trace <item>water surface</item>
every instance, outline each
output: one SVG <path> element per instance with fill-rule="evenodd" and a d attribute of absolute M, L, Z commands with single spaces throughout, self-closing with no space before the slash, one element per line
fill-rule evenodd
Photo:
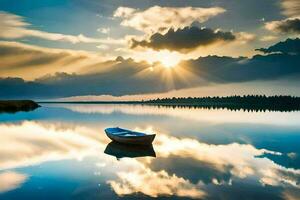
<path fill-rule="evenodd" d="M 43 104 L 42 107 L 32 112 L 21 112 L 14 114 L 0 114 L 0 199 L 156 199 L 299 199 L 300 193 L 300 122 L 300 112 L 253 112 L 199 109 L 195 108 L 180 108 L 130 105 L 64 104 Z M 112 144 L 103 131 L 107 127 L 117 126 L 157 134 L 152 149 L 135 150 Z"/>

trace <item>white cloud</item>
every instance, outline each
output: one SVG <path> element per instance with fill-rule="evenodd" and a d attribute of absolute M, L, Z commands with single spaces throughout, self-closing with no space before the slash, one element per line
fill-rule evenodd
<path fill-rule="evenodd" d="M 225 12 L 225 9 L 218 7 L 205 8 L 193 7 L 181 7 L 177 8 L 173 7 L 166 7 L 154 6 L 144 10 L 140 10 L 132 8 L 124 7 L 120 7 L 114 12 L 114 17 L 118 17 L 122 18 L 121 25 L 134 28 L 143 32 L 149 33 L 158 32 L 162 32 L 172 27 L 172 28 L 176 29 L 185 27 L 191 25 L 194 21 L 200 22 L 204 22 L 213 17 L 220 14 Z"/>
<path fill-rule="evenodd" d="M 120 196 L 126 195 L 139 192 L 152 197 L 157 197 L 162 195 L 173 196 L 186 197 L 198 199 L 203 198 L 206 194 L 201 188 L 201 183 L 197 184 L 192 184 L 189 180 L 179 177 L 174 174 L 170 176 L 165 170 L 157 171 L 153 171 L 141 163 L 133 160 L 131 164 L 134 167 L 129 171 L 125 171 L 117 172 L 118 179 L 114 180 L 108 181 L 114 191 Z"/>
<path fill-rule="evenodd" d="M 161 195 L 172 195 L 182 197 L 199 198 L 203 197 L 207 194 L 206 187 L 201 179 L 193 183 L 188 179 L 181 177 L 177 174 L 166 171 L 167 168 L 153 170 L 151 167 L 155 158 L 125 159 L 118 161 L 109 156 L 99 156 L 99 152 L 103 151 L 108 140 L 104 134 L 99 134 L 99 130 L 103 129 L 98 126 L 93 128 L 69 124 L 32 122 L 26 121 L 20 124 L 0 124 L 1 133 L 0 137 L 2 144 L 0 147 L 0 169 L 2 170 L 39 164 L 47 161 L 51 161 L 69 159 L 81 159 L 87 156 L 95 155 L 100 159 L 96 161 L 96 166 L 115 174 L 117 176 L 109 176 L 108 182 L 116 193 L 120 196 L 139 192 L 152 197 L 157 197 Z M 300 175 L 300 170 L 284 167 L 261 155 L 268 154 L 272 154 L 275 156 L 281 156 L 281 153 L 257 148 L 249 144 L 240 144 L 234 143 L 221 145 L 207 144 L 191 138 L 178 138 L 159 132 L 154 143 L 154 147 L 158 158 L 169 158 L 174 156 L 178 159 L 191 159 L 195 162 L 211 164 L 217 170 L 222 173 L 231 175 L 231 180 L 250 178 L 260 184 L 264 185 L 266 184 L 276 186 L 299 188 L 298 182 Z M 16 188 L 26 181 L 27 177 L 26 175 L 13 172 L 0 173 L 0 192 L 8 191 Z M 212 177 L 211 184 L 231 184 L 223 180 L 214 180 Z M 151 132 L 151 128 L 145 132 Z"/>
<path fill-rule="evenodd" d="M 126 7 L 120 7 L 115 11 L 114 16 L 115 17 L 120 17 L 127 18 L 131 17 L 134 13 L 135 11 L 136 13 L 137 9 Z"/>
<path fill-rule="evenodd" d="M 53 33 L 32 29 L 30 27 L 31 24 L 27 23 L 23 17 L 13 14 L 5 12 L 0 12 L 0 38 L 9 39 L 15 39 L 27 37 L 34 37 L 48 40 L 57 41 L 61 41 L 73 43 L 98 43 L 107 44 L 122 45 L 126 43 L 126 41 L 122 39 L 102 38 L 94 38 L 88 37 L 82 34 L 76 35 L 70 35 L 58 33 Z"/>
<path fill-rule="evenodd" d="M 98 28 L 97 31 L 104 34 L 109 34 L 110 30 L 110 28 Z"/>
<path fill-rule="evenodd" d="M 295 187 L 299 187 L 297 184 L 297 180 L 300 176 L 300 171 L 292 168 L 286 168 L 277 164 L 266 158 L 260 158 L 256 157 L 266 154 L 271 154 L 281 156 L 281 153 L 271 151 L 264 149 L 258 149 L 249 144 L 239 144 L 235 143 L 224 145 L 217 145 L 202 143 L 196 140 L 187 138 L 185 139 L 180 139 L 164 135 L 161 135 L 155 139 L 158 144 L 155 149 L 157 153 L 160 157 L 168 157 L 172 155 L 185 158 L 189 157 L 202 162 L 209 163 L 216 167 L 220 171 L 224 171 L 224 172 L 230 168 L 230 172 L 233 176 L 244 179 L 253 175 L 257 177 L 259 182 L 264 185 L 266 184 L 276 186 L 283 184 L 284 185 L 290 185 Z"/>
<path fill-rule="evenodd" d="M 0 170 L 8 169 L 27 166 L 38 164 L 47 161 L 52 161 L 66 159 L 80 159 L 89 153 L 93 152 L 93 150 L 98 151 L 104 149 L 104 144 L 99 139 L 99 133 L 88 128 L 79 126 L 73 127 L 60 126 L 57 124 L 42 124 L 40 123 L 26 121 L 20 124 L 1 124 L 0 129 L 2 133 L 0 137 L 2 144 L 0 147 Z"/>
<path fill-rule="evenodd" d="M 0 193 L 1 193 L 13 190 L 21 186 L 27 179 L 27 175 L 14 172 L 7 171 L 9 172 L 4 172 L 0 174 Z"/>
<path fill-rule="evenodd" d="M 247 144 L 239 144 L 235 143 L 223 145 L 216 145 L 203 143 L 197 140 L 189 138 L 176 138 L 159 132 L 154 144 L 156 153 L 159 158 L 164 158 L 175 157 L 178 159 L 191 159 L 196 164 L 204 166 L 213 166 L 215 170 L 230 176 L 230 180 L 217 180 L 212 177 L 210 186 L 214 188 L 211 184 L 217 185 L 222 184 L 231 184 L 234 179 L 245 179 L 249 178 L 258 182 L 256 184 L 298 188 L 297 181 L 300 176 L 300 170 L 290 168 L 286 168 L 275 163 L 271 160 L 261 156 L 265 154 L 272 154 L 280 157 L 282 153 L 270 151 L 263 149 L 258 149 L 251 145 Z M 122 167 L 118 167 L 117 178 L 108 182 L 116 193 L 121 196 L 137 193 L 141 193 L 153 197 L 157 197 L 161 195 L 173 195 L 183 197 L 198 198 L 202 198 L 207 195 L 206 186 L 201 179 L 195 180 L 196 184 L 190 182 L 190 180 L 183 178 L 164 170 L 169 168 L 164 165 L 163 169 L 158 168 L 154 171 L 151 167 L 155 159 L 131 160 L 125 158 L 121 160 Z M 152 128 L 142 131 L 152 132 Z M 134 129 L 138 131 L 141 129 Z"/>
<path fill-rule="evenodd" d="M 105 50 L 109 48 L 109 46 L 107 45 L 102 44 L 102 45 L 95 46 L 100 49 Z"/>

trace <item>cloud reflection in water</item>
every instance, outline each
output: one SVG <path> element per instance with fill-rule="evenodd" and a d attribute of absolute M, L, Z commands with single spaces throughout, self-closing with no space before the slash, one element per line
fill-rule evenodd
<path fill-rule="evenodd" d="M 21 186 L 27 179 L 28 178 L 27 175 L 10 171 L 6 172 L 0 173 L 0 193 L 2 193 L 13 190 Z"/>
<path fill-rule="evenodd" d="M 266 154 L 271 154 L 281 156 L 281 152 L 276 152 L 263 149 L 258 149 L 249 144 L 241 144 L 235 143 L 224 145 L 213 145 L 199 142 L 198 140 L 187 138 L 180 139 L 175 137 L 159 134 L 156 139 L 155 150 L 158 156 L 159 162 L 164 162 L 162 158 L 166 158 L 165 162 L 172 157 L 179 159 L 185 159 L 194 160 L 196 166 L 205 165 L 211 167 L 223 174 L 230 174 L 229 180 L 220 180 L 212 177 L 210 184 L 216 185 L 224 184 L 231 185 L 233 180 L 239 180 L 254 179 L 262 186 L 266 185 L 299 188 L 298 180 L 300 179 L 300 170 L 296 169 L 282 167 L 271 160 L 262 156 Z M 191 183 L 189 179 L 181 177 L 175 173 L 163 168 L 152 169 L 155 159 L 147 159 L 143 160 L 139 160 L 135 167 L 125 172 L 117 172 L 119 180 L 108 181 L 116 193 L 122 196 L 139 192 L 154 197 L 161 195 L 170 195 L 183 196 L 193 198 L 198 198 L 206 196 L 206 186 L 200 178 L 198 180 L 196 184 Z M 205 174 L 205 166 L 201 171 L 195 172 L 200 177 L 200 173 Z M 171 161 L 170 165 L 175 165 Z"/>
<path fill-rule="evenodd" d="M 65 127 L 53 124 L 45 124 L 36 122 L 26 121 L 19 124 L 1 124 L 0 127 L 1 133 L 0 137 L 1 141 L 0 150 L 0 170 L 33 165 L 48 161 L 60 160 L 73 158 L 80 159 L 91 152 L 100 148 L 104 148 L 104 144 L 100 143 L 98 133 L 85 127 L 78 126 L 72 127 Z"/>
<path fill-rule="evenodd" d="M 28 121 L 17 124 L 0 124 L 1 133 L 0 137 L 1 141 L 0 152 L 0 170 L 11 169 L 37 165 L 49 161 L 72 159 L 83 159 L 89 156 L 93 156 L 97 158 L 97 162 L 105 163 L 104 167 L 106 172 L 109 172 L 115 175 L 106 177 L 106 182 L 110 185 L 114 192 L 120 196 L 139 193 L 153 197 L 162 196 L 162 195 L 195 198 L 202 198 L 208 195 L 209 191 L 207 189 L 208 185 L 220 185 L 224 184 L 230 186 L 234 181 L 251 179 L 261 186 L 269 185 L 287 188 L 295 188 L 299 189 L 300 169 L 286 168 L 263 156 L 267 154 L 278 156 L 282 156 L 281 152 L 270 151 L 266 149 L 259 149 L 249 144 L 240 144 L 236 143 L 217 145 L 204 143 L 198 140 L 185 137 L 181 138 L 174 137 L 156 130 L 157 137 L 154 143 L 154 149 L 158 158 L 143 157 L 145 158 L 123 158 L 119 161 L 98 152 L 103 152 L 108 142 L 104 134 L 99 134 L 99 127 L 95 128 L 76 125 Z M 181 174 L 179 164 L 173 171 L 168 168 L 168 165 L 177 165 L 171 162 L 174 157 L 178 160 L 187 161 L 195 165 L 195 169 L 202 166 L 201 171 L 194 170 L 196 182 Z M 210 181 L 204 181 L 201 175 L 205 174 L 208 169 L 212 168 L 220 174 L 229 174 L 229 179 L 223 179 L 217 178 L 213 175 L 209 177 Z M 5 176 L 9 178 L 15 188 L 22 184 L 26 179 L 27 175 L 6 174 Z M 6 186 L 2 186 L 2 191 L 8 191 L 10 187 Z M 285 195 L 291 194 L 285 191 Z M 162 162 L 158 165 L 156 161 Z"/>

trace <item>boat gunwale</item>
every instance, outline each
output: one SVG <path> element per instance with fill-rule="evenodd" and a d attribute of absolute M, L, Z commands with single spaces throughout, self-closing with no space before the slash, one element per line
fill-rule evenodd
<path fill-rule="evenodd" d="M 117 127 L 113 128 L 106 128 L 105 131 L 106 134 L 111 135 L 116 137 L 127 138 L 133 137 L 136 138 L 140 138 L 152 136 L 154 136 L 157 134 L 148 134 L 140 132 L 134 131 L 129 130 Z M 121 132 L 127 132 L 123 134 L 115 134 L 118 133 L 116 130 L 116 132 L 112 132 L 107 129 L 118 129 L 122 131 L 119 131 L 119 132 L 123 131 Z M 127 134 L 131 134 L 133 135 L 125 135 Z M 136 132 L 136 135 L 133 134 L 135 134 Z"/>

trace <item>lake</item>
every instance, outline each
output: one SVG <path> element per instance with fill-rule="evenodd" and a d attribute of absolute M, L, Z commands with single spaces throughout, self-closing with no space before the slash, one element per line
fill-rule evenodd
<path fill-rule="evenodd" d="M 20 112 L 13 114 L 0 114 L 0 199 L 161 199 L 289 199 L 299 199 L 300 195 L 300 112 L 262 112 L 232 111 L 221 109 L 184 108 L 134 105 L 66 104 L 40 104 L 43 106 L 31 112 Z M 111 144 L 104 132 L 105 128 L 116 126 L 122 127 L 148 133 L 157 133 L 152 148 L 139 150 Z"/>

